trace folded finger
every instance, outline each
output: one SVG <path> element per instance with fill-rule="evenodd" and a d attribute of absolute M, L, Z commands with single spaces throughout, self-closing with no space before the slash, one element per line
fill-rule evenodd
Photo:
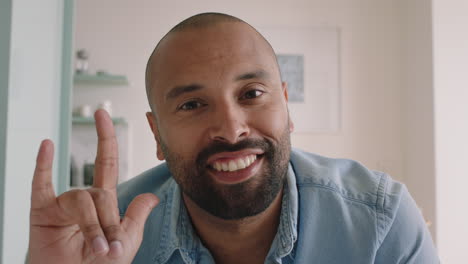
<path fill-rule="evenodd" d="M 94 188 L 86 190 L 91 194 L 101 227 L 108 241 L 113 241 L 119 239 L 120 227 L 120 217 L 118 209 L 117 200 L 115 196 L 115 193 L 104 189 Z"/>
<path fill-rule="evenodd" d="M 72 219 L 74 224 L 78 224 L 87 244 L 92 248 L 94 254 L 99 256 L 106 255 L 109 250 L 109 245 L 101 226 L 91 194 L 85 190 L 72 190 L 61 195 L 57 199 L 59 207 Z"/>

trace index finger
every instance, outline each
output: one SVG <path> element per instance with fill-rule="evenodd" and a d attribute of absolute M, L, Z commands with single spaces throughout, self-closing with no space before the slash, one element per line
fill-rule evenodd
<path fill-rule="evenodd" d="M 113 124 L 111 118 L 105 110 L 100 109 L 96 111 L 95 116 L 98 140 L 97 153 L 95 163 L 93 187 L 105 189 L 115 189 L 117 183 L 118 173 L 118 147 Z"/>
<path fill-rule="evenodd" d="M 35 169 L 32 183 L 31 202 L 31 208 L 40 208 L 47 205 L 50 201 L 54 201 L 55 197 L 55 193 L 52 182 L 52 169 L 54 153 L 54 147 L 52 141 L 48 140 L 42 140 L 38 153 L 36 161 L 36 165 Z"/>

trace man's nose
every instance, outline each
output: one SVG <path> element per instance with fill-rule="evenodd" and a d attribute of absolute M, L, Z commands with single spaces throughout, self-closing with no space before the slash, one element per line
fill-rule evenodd
<path fill-rule="evenodd" d="M 239 107 L 233 106 L 229 106 L 225 105 L 217 108 L 213 115 L 213 119 L 210 125 L 210 129 L 209 134 L 211 140 L 234 144 L 245 138 L 249 136 L 250 131 L 249 127 L 247 123 L 247 116 L 245 112 Z"/>

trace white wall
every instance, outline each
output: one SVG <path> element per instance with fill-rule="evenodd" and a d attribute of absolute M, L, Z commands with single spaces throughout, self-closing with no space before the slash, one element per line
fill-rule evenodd
<path fill-rule="evenodd" d="M 468 236 L 468 207 L 466 193 L 466 188 L 468 184 L 468 169 L 467 165 L 468 151 L 468 80 L 467 76 L 468 62 L 468 37 L 467 33 L 468 17 L 468 2 L 461 0 L 433 0 L 433 28 L 434 58 L 434 97 L 435 119 L 435 130 L 437 205 L 437 230 L 438 246 L 443 263 L 464 263 L 468 257 L 468 244 L 466 240 Z"/>
<path fill-rule="evenodd" d="M 403 144 L 405 182 L 416 201 L 423 211 L 423 215 L 431 222 L 430 229 L 434 239 L 436 234 L 435 182 L 434 147 L 434 115 L 432 37 L 432 18 L 431 1 L 423 0 L 405 0 L 402 10 L 404 14 L 404 22 L 401 29 L 404 34 L 404 58 L 402 68 L 404 79 L 404 92 L 402 98 L 404 108 L 402 117 L 404 133 Z"/>
<path fill-rule="evenodd" d="M 63 7 L 61 1 L 39 1 L 13 0 L 12 5 L 10 51 L 8 94 L 8 105 L 6 143 L 6 164 L 4 181 L 3 234 L 2 240 L 3 244 L 1 262 L 10 264 L 23 263 L 26 255 L 29 230 L 30 190 L 36 155 L 40 141 L 44 138 L 50 138 L 56 142 L 58 138 L 61 61 L 62 50 L 61 45 L 62 21 Z"/>
<path fill-rule="evenodd" d="M 294 145 L 307 150 L 331 156 L 357 159 L 372 168 L 387 171 L 400 180 L 404 180 L 402 149 L 402 84 L 402 54 L 400 25 L 401 17 L 398 1 L 389 0 L 381 1 L 370 0 L 352 1 L 345 0 L 309 1 L 304 0 L 284 1 L 246 1 L 217 1 L 213 0 L 195 1 L 165 1 L 143 0 L 134 1 L 116 0 L 93 1 L 89 0 L 81 0 L 76 2 L 76 48 L 87 48 L 91 54 L 91 69 L 104 69 L 114 73 L 126 74 L 133 84 L 127 88 L 91 89 L 82 87 L 74 92 L 75 105 L 87 103 L 96 104 L 105 98 L 109 98 L 113 101 L 115 114 L 126 118 L 132 126 L 133 157 L 131 175 L 135 175 L 156 164 L 155 144 L 147 125 L 144 114 L 148 109 L 144 87 L 144 71 L 147 60 L 156 43 L 170 28 L 183 19 L 200 12 L 212 11 L 225 12 L 239 17 L 258 27 L 303 27 L 338 26 L 341 30 L 341 50 L 342 122 L 342 129 L 339 133 L 329 134 L 293 134 L 292 141 Z"/>

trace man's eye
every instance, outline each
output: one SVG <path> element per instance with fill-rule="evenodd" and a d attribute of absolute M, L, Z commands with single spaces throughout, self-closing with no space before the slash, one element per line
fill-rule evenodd
<path fill-rule="evenodd" d="M 260 90 L 254 89 L 252 90 L 250 90 L 245 93 L 244 94 L 241 98 L 242 99 L 251 99 L 256 98 L 262 95 L 264 92 Z"/>
<path fill-rule="evenodd" d="M 203 106 L 203 104 L 197 101 L 189 101 L 183 104 L 179 107 L 179 110 L 188 111 L 196 109 L 202 106 Z"/>

